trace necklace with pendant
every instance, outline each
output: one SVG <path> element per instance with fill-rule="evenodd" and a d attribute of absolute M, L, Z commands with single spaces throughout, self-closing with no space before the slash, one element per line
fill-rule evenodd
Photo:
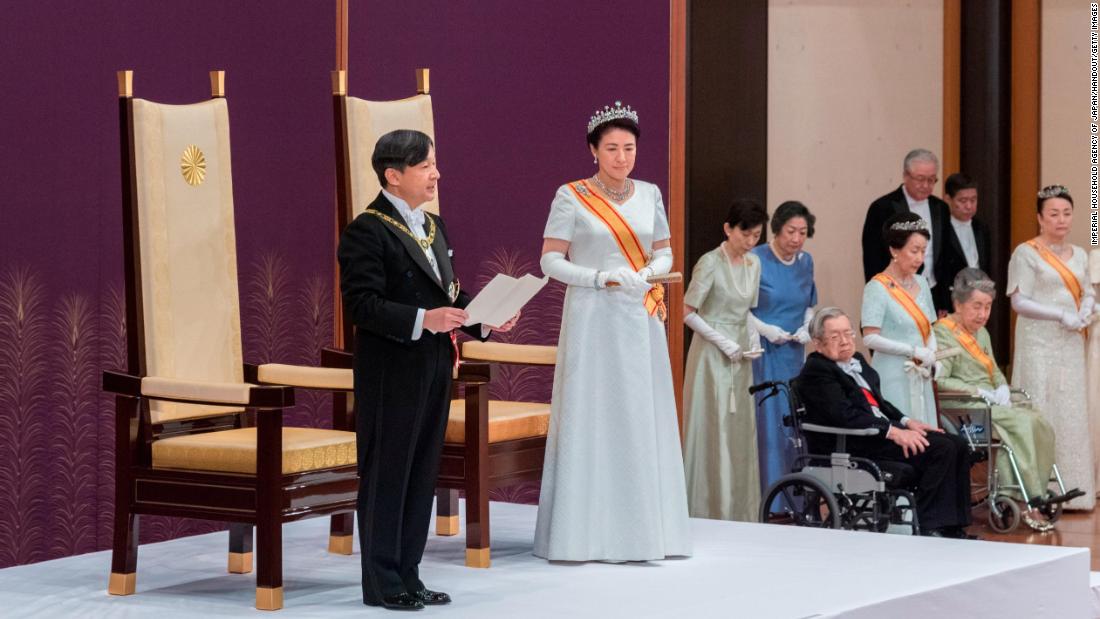
<path fill-rule="evenodd" d="M 627 178 L 623 190 L 619 191 L 613 190 L 602 182 L 597 173 L 592 178 L 595 185 L 604 193 L 613 200 L 620 203 L 624 202 L 631 193 L 633 189 L 633 181 Z"/>

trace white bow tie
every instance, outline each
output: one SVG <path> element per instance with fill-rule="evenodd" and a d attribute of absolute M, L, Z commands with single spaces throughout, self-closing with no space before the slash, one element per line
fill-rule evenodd
<path fill-rule="evenodd" d="M 851 373 L 862 374 L 862 365 L 857 359 L 853 358 L 846 362 L 837 362 L 838 366 L 847 373 Z"/>
<path fill-rule="evenodd" d="M 425 217 L 424 212 L 420 209 L 414 209 L 407 212 L 406 216 L 409 224 L 418 228 L 423 228 L 425 221 Z"/>

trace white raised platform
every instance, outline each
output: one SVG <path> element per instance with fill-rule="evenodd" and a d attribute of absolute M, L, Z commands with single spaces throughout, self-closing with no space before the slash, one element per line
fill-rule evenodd
<path fill-rule="evenodd" d="M 449 607 L 426 610 L 436 616 L 522 619 L 530 617 L 705 617 L 794 618 L 825 617 L 949 619 L 956 618 L 1055 617 L 1061 619 L 1094 616 L 1088 549 L 948 540 L 700 520 L 694 521 L 695 556 L 690 559 L 638 564 L 550 564 L 531 555 L 535 507 L 492 503 L 493 567 L 487 570 L 463 568 L 464 538 L 430 537 L 421 573 L 428 586 L 449 592 L 456 601 Z M 0 615 L 6 617 L 45 616 L 142 617 L 235 617 L 254 612 L 254 576 L 225 573 L 226 533 L 217 533 L 144 546 L 139 550 L 137 594 L 125 597 L 107 596 L 108 551 L 0 570 Z M 277 617 L 330 617 L 393 616 L 361 605 L 359 557 L 327 554 L 327 519 L 313 519 L 284 527 L 285 607 Z"/>

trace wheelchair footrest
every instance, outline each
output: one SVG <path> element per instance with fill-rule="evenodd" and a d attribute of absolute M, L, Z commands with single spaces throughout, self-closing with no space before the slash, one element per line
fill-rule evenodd
<path fill-rule="evenodd" d="M 1064 494 L 1038 500 L 1034 499 L 1028 502 L 1031 507 L 1040 508 L 1049 505 L 1054 505 L 1066 502 L 1085 495 L 1087 493 L 1077 488 L 1068 491 Z"/>

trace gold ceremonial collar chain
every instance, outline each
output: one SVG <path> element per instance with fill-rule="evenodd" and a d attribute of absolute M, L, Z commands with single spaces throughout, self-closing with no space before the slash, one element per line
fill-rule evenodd
<path fill-rule="evenodd" d="M 409 236 L 420 245 L 421 249 L 428 250 L 434 242 L 436 231 L 436 225 L 433 218 L 427 215 L 425 217 L 429 224 L 429 230 L 427 238 L 422 239 L 417 237 L 405 224 L 375 209 L 367 209 L 365 212 L 375 216 L 389 223 Z"/>

